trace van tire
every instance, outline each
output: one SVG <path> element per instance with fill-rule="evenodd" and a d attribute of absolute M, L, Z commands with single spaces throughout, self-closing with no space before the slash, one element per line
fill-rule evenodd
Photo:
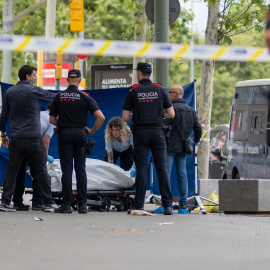
<path fill-rule="evenodd" d="M 234 180 L 235 179 L 240 179 L 240 176 L 238 172 L 235 174 Z"/>

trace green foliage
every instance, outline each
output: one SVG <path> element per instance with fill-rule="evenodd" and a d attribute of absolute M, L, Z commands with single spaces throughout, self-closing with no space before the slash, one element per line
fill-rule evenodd
<path fill-rule="evenodd" d="M 264 41 L 262 32 L 264 27 L 264 14 L 266 13 L 267 7 L 264 0 L 220 0 L 220 15 L 218 37 L 218 44 L 263 47 L 264 45 Z M 240 62 L 215 62 L 215 72 L 213 86 L 211 121 L 211 126 L 228 123 L 230 115 L 231 105 L 235 85 L 237 81 L 267 78 L 269 75 L 268 64 L 262 63 L 254 63 L 248 62 L 244 63 Z M 205 0 L 212 7 L 216 0 Z M 200 81 L 198 79 L 198 89 L 200 85 Z"/>
<path fill-rule="evenodd" d="M 249 0 L 245 1 L 231 0 L 221 0 L 220 9 L 219 31 L 218 40 L 218 44 L 227 44 L 231 45 L 233 36 L 250 31 L 252 28 L 259 32 L 263 31 L 264 15 L 267 11 L 266 0 Z M 214 0 L 208 0 L 209 5 L 213 3 Z"/>
<path fill-rule="evenodd" d="M 86 39 L 130 40 L 134 40 L 134 28 L 136 17 L 142 13 L 142 7 L 138 7 L 137 0 L 97 0 L 95 1 L 84 1 L 84 18 L 85 28 L 84 35 Z M 46 13 L 46 4 L 45 6 L 32 12 L 14 25 L 14 34 L 19 35 L 45 35 Z M 57 0 L 55 35 L 59 35 L 66 38 L 78 38 L 78 32 L 70 32 L 69 25 L 70 25 L 69 12 L 69 1 L 63 0 Z M 189 32 L 187 26 L 192 17 L 184 10 L 181 14 L 181 20 L 175 23 L 170 26 L 170 42 L 184 42 L 189 39 L 187 36 Z M 87 58 L 87 64 L 88 68 L 86 76 L 86 86 L 90 88 L 90 68 L 92 64 L 130 63 L 132 63 L 133 58 L 103 57 L 99 57 L 91 56 Z M 13 58 L 12 83 L 16 83 L 17 79 L 17 72 L 20 66 L 24 64 L 26 52 L 18 53 L 14 51 L 12 58 Z M 15 14 L 19 13 L 23 10 L 34 4 L 41 0 L 19 0 L 15 7 Z M 148 42 L 153 40 L 153 31 L 150 26 L 150 22 L 148 20 L 147 33 Z M 0 14 L 2 19 L 2 1 L 0 1 Z M 1 23 L 0 19 L 0 31 L 2 31 Z M 33 64 L 29 60 L 27 64 Z M 1 73 L 1 61 L 0 66 L 0 77 Z M 36 53 L 34 57 L 36 60 Z M 137 23 L 142 24 L 142 22 Z"/>
<path fill-rule="evenodd" d="M 223 43 L 226 44 L 231 45 L 232 44 L 232 40 L 229 36 L 225 36 L 223 40 Z"/>
<path fill-rule="evenodd" d="M 245 80 L 264 79 L 269 78 L 270 71 L 268 63 L 239 62 L 238 62 L 216 62 L 215 72 L 214 79 L 213 87 L 212 108 L 211 127 L 220 124 L 224 124 L 229 122 L 231 106 L 236 82 Z M 251 31 L 235 36 L 233 40 L 233 46 L 245 46 L 264 47 L 264 42 L 263 33 L 256 32 L 255 29 Z"/>

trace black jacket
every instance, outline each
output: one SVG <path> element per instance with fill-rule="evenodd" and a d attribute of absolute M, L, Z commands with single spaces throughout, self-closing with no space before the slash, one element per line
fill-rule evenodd
<path fill-rule="evenodd" d="M 199 122 L 195 111 L 189 106 L 186 103 L 182 98 L 172 100 L 173 106 L 176 114 L 175 119 L 178 119 L 183 137 L 188 139 L 193 129 L 194 133 L 194 143 L 198 143 L 202 135 L 202 128 Z M 174 119 L 165 119 L 164 122 L 165 125 L 171 125 L 170 140 L 167 144 L 167 152 L 175 153 L 178 152 L 183 152 L 182 140 L 176 125 L 175 124 Z"/>
<path fill-rule="evenodd" d="M 9 117 L 10 123 L 11 137 L 27 138 L 32 137 L 36 137 L 41 136 L 40 115 L 40 102 L 43 100 L 53 100 L 55 94 L 53 93 L 31 84 L 25 80 L 21 80 L 15 85 L 6 90 L 3 102 L 1 115 L 0 120 L 0 131 L 6 131 L 6 126 Z"/>

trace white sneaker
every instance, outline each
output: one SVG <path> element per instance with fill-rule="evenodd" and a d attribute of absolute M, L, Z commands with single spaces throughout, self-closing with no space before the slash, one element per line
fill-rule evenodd
<path fill-rule="evenodd" d="M 12 206 L 14 205 L 2 203 L 0 205 L 0 211 L 9 212 L 16 212 L 16 209 Z"/>
<path fill-rule="evenodd" d="M 55 209 L 58 209 L 59 206 L 55 204 L 53 204 L 49 206 L 46 206 L 45 210 L 43 211 L 48 212 L 54 212 Z"/>

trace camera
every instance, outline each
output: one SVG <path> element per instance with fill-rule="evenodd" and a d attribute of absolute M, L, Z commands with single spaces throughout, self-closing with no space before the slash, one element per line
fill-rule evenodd
<path fill-rule="evenodd" d="M 91 155 L 93 149 L 96 143 L 95 140 L 94 140 L 91 138 L 90 138 L 85 147 L 86 151 L 86 155 Z"/>

